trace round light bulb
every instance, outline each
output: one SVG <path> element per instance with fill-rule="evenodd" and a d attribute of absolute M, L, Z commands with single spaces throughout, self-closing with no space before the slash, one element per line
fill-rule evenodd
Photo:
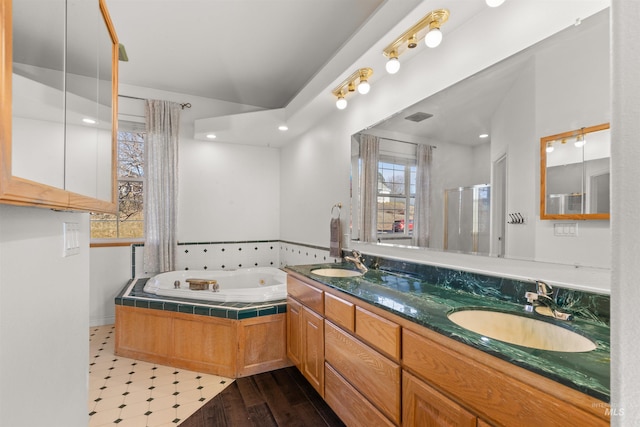
<path fill-rule="evenodd" d="M 286 131 L 288 130 L 288 126 L 283 124 L 278 127 L 278 129 L 281 131 Z"/>
<path fill-rule="evenodd" d="M 442 39 L 443 38 L 442 33 L 439 28 L 433 28 L 426 34 L 425 39 L 425 43 L 429 48 L 433 48 L 437 47 L 441 43 Z"/>
<path fill-rule="evenodd" d="M 550 153 L 554 151 L 554 147 L 552 145 L 548 145 L 546 148 L 546 152 L 549 153 Z"/>
<path fill-rule="evenodd" d="M 397 57 L 391 57 L 387 62 L 385 66 L 386 70 L 389 74 L 394 74 L 398 72 L 400 68 L 400 63 Z"/>
<path fill-rule="evenodd" d="M 370 89 L 370 84 L 365 80 L 366 81 L 361 81 L 358 86 L 358 92 L 363 95 L 369 93 Z"/>
<path fill-rule="evenodd" d="M 347 100 L 342 97 L 340 97 L 336 102 L 336 107 L 341 110 L 345 109 L 347 105 Z"/>
<path fill-rule="evenodd" d="M 497 7 L 504 3 L 505 0 L 486 0 L 486 4 L 490 7 Z"/>

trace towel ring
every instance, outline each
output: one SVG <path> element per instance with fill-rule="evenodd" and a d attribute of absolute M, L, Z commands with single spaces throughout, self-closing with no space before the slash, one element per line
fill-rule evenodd
<path fill-rule="evenodd" d="M 333 219 L 334 215 L 334 209 L 336 209 L 337 207 L 338 212 L 338 216 L 335 218 L 340 218 L 342 204 L 340 203 L 334 204 L 331 210 L 331 215 Z"/>

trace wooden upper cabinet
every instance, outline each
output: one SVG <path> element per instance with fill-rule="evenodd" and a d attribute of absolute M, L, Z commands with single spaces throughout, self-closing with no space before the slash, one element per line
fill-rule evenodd
<path fill-rule="evenodd" d="M 0 0 L 2 26 L 0 30 L 3 46 L 0 73 L 0 104 L 2 113 L 0 135 L 0 203 L 80 211 L 113 212 L 117 211 L 116 172 L 117 87 L 118 81 L 118 39 L 104 0 L 94 1 L 56 0 L 23 1 Z"/>

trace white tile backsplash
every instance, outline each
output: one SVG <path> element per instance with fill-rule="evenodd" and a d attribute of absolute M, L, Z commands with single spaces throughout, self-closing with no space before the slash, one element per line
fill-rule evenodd
<path fill-rule="evenodd" d="M 201 242 L 185 243 L 178 245 L 176 256 L 176 270 L 232 270 L 240 268 L 263 267 L 284 267 L 288 265 L 294 265 L 324 263 L 336 262 L 341 260 L 329 256 L 329 249 L 280 241 L 249 241 L 247 242 Z M 140 277 L 144 277 L 143 266 L 143 246 L 133 246 L 132 250 L 133 272 Z"/>

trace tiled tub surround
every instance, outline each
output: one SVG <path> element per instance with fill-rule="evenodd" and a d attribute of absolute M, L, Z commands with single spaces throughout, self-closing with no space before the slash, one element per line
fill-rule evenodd
<path fill-rule="evenodd" d="M 144 292 L 144 287 L 149 278 L 136 278 L 129 282 L 115 299 L 115 304 L 125 306 L 165 311 L 169 311 L 237 320 L 255 317 L 286 313 L 286 300 L 255 303 L 241 302 L 206 302 L 183 298 L 168 298 Z"/>
<path fill-rule="evenodd" d="M 610 400 L 610 353 L 609 296 L 562 289 L 554 289 L 558 294 L 558 303 L 566 311 L 575 315 L 575 320 L 568 322 L 560 321 L 524 311 L 526 290 L 535 292 L 535 284 L 417 264 L 377 258 L 371 261 L 376 265 L 363 276 L 344 278 L 324 277 L 311 272 L 317 268 L 341 268 L 354 269 L 353 264 L 319 264 L 291 266 L 290 270 L 353 296 L 444 335 L 606 402 Z M 583 353 L 569 353 L 532 349 L 485 338 L 456 325 L 448 319 L 447 314 L 453 310 L 474 307 L 510 312 L 545 320 L 574 330 L 592 339 L 598 345 L 595 350 Z"/>
<path fill-rule="evenodd" d="M 329 257 L 329 248 L 277 240 L 251 240 L 253 241 L 191 242 L 179 242 L 176 258 L 176 270 L 231 270 L 250 267 L 282 267 L 289 265 L 334 262 L 342 261 L 338 258 Z M 141 267 L 143 258 L 144 244 L 134 244 L 131 248 L 131 260 L 132 270 L 131 277 L 142 277 L 146 275 Z"/>

